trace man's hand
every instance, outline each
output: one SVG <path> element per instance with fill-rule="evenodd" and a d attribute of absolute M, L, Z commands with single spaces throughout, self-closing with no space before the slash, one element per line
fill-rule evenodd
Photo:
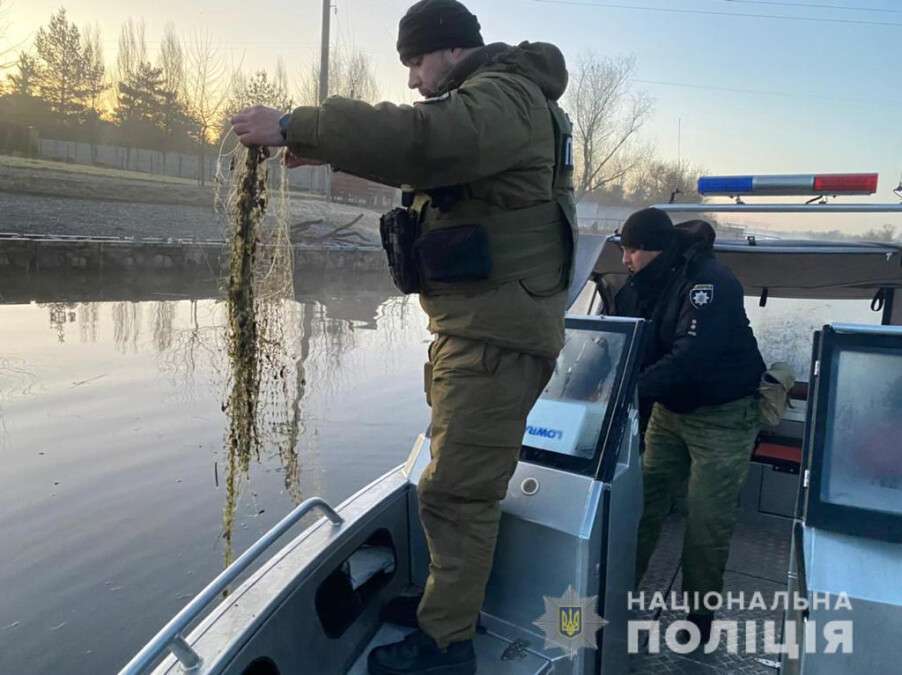
<path fill-rule="evenodd" d="M 246 146 L 257 145 L 274 147 L 286 145 L 279 127 L 279 121 L 283 113 L 276 109 L 263 106 L 254 106 L 243 110 L 231 118 L 231 123 L 240 142 Z"/>

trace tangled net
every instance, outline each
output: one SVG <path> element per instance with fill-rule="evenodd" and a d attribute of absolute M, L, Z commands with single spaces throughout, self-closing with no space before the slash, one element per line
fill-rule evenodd
<path fill-rule="evenodd" d="M 299 470 L 296 448 L 299 420 L 299 402 L 304 386 L 302 372 L 291 378 L 293 360 L 287 350 L 289 340 L 285 333 L 285 313 L 294 298 L 292 249 L 288 221 L 287 172 L 281 167 L 274 211 L 269 216 L 269 151 L 262 147 L 237 145 L 229 154 L 228 175 L 218 174 L 216 203 L 227 216 L 229 225 L 227 234 L 229 270 L 225 292 L 227 300 L 227 340 L 230 369 L 229 393 L 223 408 L 229 420 L 227 436 L 228 466 L 223 522 L 226 565 L 233 559 L 232 533 L 241 477 L 248 475 L 252 455 L 260 460 L 260 450 L 271 429 L 279 427 L 281 440 L 277 444 L 283 468 L 286 489 L 296 503 L 300 501 Z M 282 419 L 288 417 L 287 430 Z"/>

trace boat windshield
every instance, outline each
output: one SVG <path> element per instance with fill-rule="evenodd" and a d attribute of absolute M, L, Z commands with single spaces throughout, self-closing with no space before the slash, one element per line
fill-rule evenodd
<path fill-rule="evenodd" d="M 834 393 L 828 403 L 824 441 L 824 477 L 821 487 L 821 500 L 838 505 L 902 515 L 902 448 L 898 436 L 898 421 L 902 416 L 902 362 L 899 351 L 879 348 L 859 348 L 839 350 L 829 374 L 829 390 Z"/>
<path fill-rule="evenodd" d="M 564 346 L 557 360 L 554 372 L 540 398 L 530 413 L 524 438 L 523 458 L 585 473 L 593 473 L 613 419 L 615 409 L 623 403 L 621 393 L 638 327 L 636 320 L 589 318 L 577 320 L 570 318 L 567 323 Z"/>

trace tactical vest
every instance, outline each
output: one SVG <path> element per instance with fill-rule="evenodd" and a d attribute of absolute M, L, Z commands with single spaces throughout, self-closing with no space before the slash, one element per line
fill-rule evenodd
<path fill-rule="evenodd" d="M 552 190 L 553 200 L 530 207 L 486 214 L 485 203 L 467 198 L 467 185 L 453 188 L 460 196 L 446 215 L 435 203 L 435 193 L 407 193 L 411 214 L 420 224 L 419 244 L 431 237 L 443 246 L 442 238 L 452 242 L 458 236 L 473 237 L 467 226 L 480 225 L 486 239 L 490 266 L 485 279 L 448 282 L 431 280 L 423 268 L 423 255 L 420 256 L 420 293 L 432 295 L 482 292 L 510 282 L 546 274 L 560 273 L 562 277 L 561 291 L 568 286 L 572 272 L 572 263 L 577 235 L 577 222 L 573 181 L 572 125 L 569 118 L 556 102 L 548 100 L 554 135 L 555 157 Z"/>

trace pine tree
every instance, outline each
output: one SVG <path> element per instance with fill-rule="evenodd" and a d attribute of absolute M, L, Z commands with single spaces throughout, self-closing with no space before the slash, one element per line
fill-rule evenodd
<path fill-rule="evenodd" d="M 51 109 L 65 122 L 70 122 L 78 119 L 85 108 L 85 102 L 88 96 L 86 79 L 87 67 L 79 31 L 75 24 L 68 21 L 65 10 L 61 8 L 51 19 L 47 27 L 40 27 L 35 39 L 35 47 L 40 64 L 37 86 L 40 96 L 47 101 Z"/>
<path fill-rule="evenodd" d="M 32 97 L 35 95 L 40 75 L 39 65 L 35 57 L 23 51 L 20 54 L 16 63 L 17 73 L 8 75 L 12 88 L 9 92 L 10 94 L 25 97 Z"/>
<path fill-rule="evenodd" d="M 226 134 L 231 125 L 228 120 L 235 114 L 246 108 L 256 105 L 262 105 L 275 108 L 287 112 L 291 110 L 293 102 L 288 93 L 284 70 L 279 62 L 273 79 L 265 70 L 256 71 L 249 79 L 242 73 L 238 72 L 233 75 L 231 86 L 231 95 L 224 116 L 222 132 Z"/>
<path fill-rule="evenodd" d="M 159 147 L 163 139 L 164 120 L 166 113 L 164 107 L 165 100 L 162 69 L 155 67 L 145 60 L 137 65 L 126 81 L 120 82 L 116 115 L 122 128 L 128 136 L 133 146 L 140 147 Z"/>

